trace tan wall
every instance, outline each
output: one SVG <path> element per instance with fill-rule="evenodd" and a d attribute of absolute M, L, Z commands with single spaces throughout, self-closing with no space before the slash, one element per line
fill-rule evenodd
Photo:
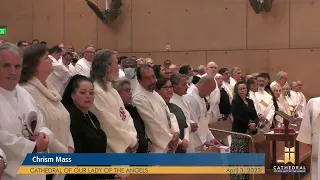
<path fill-rule="evenodd" d="M 277 71 L 284 70 L 288 72 L 290 80 L 298 79 L 305 82 L 305 93 L 308 97 L 313 96 L 319 96 L 320 84 L 312 84 L 316 80 L 320 65 L 318 60 L 320 53 L 320 27 L 317 23 L 320 15 L 320 5 L 319 1 L 303 0 L 276 0 L 271 13 L 255 14 L 249 4 L 247 0 L 124 0 L 125 4 L 121 17 L 115 24 L 108 27 L 99 21 L 83 0 L 0 0 L 0 25 L 8 25 L 8 40 L 15 42 L 22 39 L 29 40 L 36 38 L 47 41 L 51 45 L 62 42 L 67 45 L 73 43 L 79 52 L 86 45 L 91 43 L 101 48 L 107 48 L 116 50 L 125 54 L 133 54 L 144 57 L 151 56 L 157 63 L 161 63 L 167 58 L 178 64 L 189 64 L 196 66 L 211 61 L 216 61 L 220 67 L 227 67 L 238 66 L 251 73 L 265 71 L 274 76 Z M 165 45 L 171 45 L 171 52 L 165 52 Z M 105 0 L 95 0 L 103 8 Z"/>

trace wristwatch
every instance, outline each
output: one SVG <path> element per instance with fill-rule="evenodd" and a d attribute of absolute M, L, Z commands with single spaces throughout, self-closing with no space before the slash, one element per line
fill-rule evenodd
<path fill-rule="evenodd" d="M 6 169 L 7 165 L 7 164 L 4 158 L 2 158 L 4 157 L 0 155 L 0 161 L 4 161 L 4 169 Z"/>

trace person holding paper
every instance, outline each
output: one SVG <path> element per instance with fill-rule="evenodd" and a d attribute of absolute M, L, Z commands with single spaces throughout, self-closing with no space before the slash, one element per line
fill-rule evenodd
<path fill-rule="evenodd" d="M 36 102 L 32 97 L 25 89 L 18 85 L 18 82 L 21 76 L 22 65 L 23 59 L 21 51 L 17 46 L 9 43 L 5 43 L 0 46 L 0 86 L 0 112 L 1 116 L 0 121 L 0 147 L 5 153 L 6 157 L 7 167 L 3 174 L 2 180 L 46 180 L 46 175 L 23 175 L 17 174 L 20 166 L 28 153 L 36 153 L 45 152 L 48 148 L 52 141 L 54 141 L 54 135 L 45 125 L 43 117 Z"/>
<path fill-rule="evenodd" d="M 124 104 L 119 94 L 112 86 L 112 81 L 118 80 L 119 74 L 119 69 L 117 56 L 117 52 L 105 49 L 96 52 L 92 65 L 90 73 L 91 78 L 94 83 L 94 87 L 95 99 L 93 105 L 90 110 L 99 120 L 102 128 L 108 138 L 107 147 L 107 152 L 112 153 L 133 153 L 137 151 L 138 145 L 137 133 L 132 118 L 128 112 L 125 108 Z"/>
<path fill-rule="evenodd" d="M 146 133 L 152 143 L 152 153 L 174 153 L 178 147 L 179 137 L 180 130 L 175 115 L 171 113 L 166 103 L 160 95 L 155 91 L 156 87 L 156 77 L 154 71 L 150 65 L 145 64 L 137 67 L 137 76 L 139 84 L 136 91 L 133 96 L 132 105 L 136 107 L 143 121 L 144 121 Z"/>
<path fill-rule="evenodd" d="M 257 133 L 257 126 L 259 122 L 259 119 L 254 106 L 254 102 L 248 98 L 248 94 L 247 85 L 242 81 L 237 82 L 234 88 L 234 96 L 231 107 L 232 117 L 233 115 L 232 131 L 234 132 L 253 135 Z M 237 135 L 232 135 L 231 153 L 249 153 L 249 139 L 245 137 Z M 249 180 L 249 174 L 231 174 L 231 180 Z"/>
<path fill-rule="evenodd" d="M 318 98 L 313 98 L 309 100 L 304 111 L 303 118 L 298 135 L 296 140 L 303 143 L 310 145 L 312 149 L 311 156 L 311 178 L 312 180 L 316 180 L 320 179 L 320 173 L 319 164 L 320 156 L 319 151 L 320 145 L 319 141 L 320 127 L 320 97 L 316 97 Z"/>
<path fill-rule="evenodd" d="M 196 151 L 196 152 L 200 152 L 206 150 L 206 147 L 212 147 L 216 145 L 220 145 L 219 141 L 215 139 L 208 127 L 208 114 L 204 97 L 208 96 L 213 91 L 216 89 L 216 82 L 214 76 L 209 76 L 209 75 L 201 78 L 197 84 L 195 86 L 192 91 L 187 93 L 183 98 L 183 100 L 187 103 L 190 108 L 190 112 L 191 116 L 195 123 L 198 123 L 199 128 L 197 131 L 198 136 L 194 136 L 195 140 L 194 147 L 195 145 Z"/>
<path fill-rule="evenodd" d="M 269 89 L 267 88 L 269 81 L 264 75 L 261 74 L 257 76 L 258 87 L 258 91 L 254 93 L 259 103 L 259 109 L 262 116 L 266 118 L 262 120 L 264 121 L 260 121 L 260 127 L 259 131 L 263 133 L 269 132 L 274 120 L 275 110 L 275 108 L 273 100 L 273 96 L 266 91 L 266 88 L 269 92 Z"/>
<path fill-rule="evenodd" d="M 166 103 L 171 113 L 173 113 L 176 117 L 178 124 L 180 133 L 179 134 L 179 141 L 177 149 L 175 152 L 178 153 L 186 153 L 187 147 L 188 149 L 189 139 L 189 134 L 188 125 L 186 121 L 186 118 L 181 108 L 178 106 L 172 103 L 170 103 L 170 99 L 172 98 L 173 94 L 173 87 L 171 82 L 169 78 L 168 78 L 163 77 L 156 81 L 156 90 Z"/>

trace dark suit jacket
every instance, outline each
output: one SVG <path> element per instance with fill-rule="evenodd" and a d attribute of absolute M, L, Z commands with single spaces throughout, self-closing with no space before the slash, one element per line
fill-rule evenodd
<path fill-rule="evenodd" d="M 89 112 L 90 117 L 93 122 L 95 126 L 92 123 L 88 117 L 87 119 L 82 111 L 78 109 L 75 105 L 73 105 L 66 109 L 69 111 L 71 122 L 70 130 L 74 141 L 75 153 L 106 153 L 107 142 L 107 138 L 104 132 L 100 127 L 100 123 L 96 117 L 93 113 Z M 78 175 L 69 174 L 65 176 L 65 180 L 83 180 L 106 179 L 113 179 L 114 175 L 88 175 L 84 174 Z M 96 130 L 95 125 L 97 127 Z"/>
<path fill-rule="evenodd" d="M 137 153 L 147 153 L 148 151 L 148 139 L 145 132 L 145 126 L 143 121 L 138 112 L 136 108 L 129 104 L 128 104 L 126 105 L 125 106 L 126 110 L 128 111 L 132 118 L 134 123 L 135 128 L 137 132 L 137 135 L 139 146 L 137 150 Z"/>
<path fill-rule="evenodd" d="M 221 114 L 225 115 L 229 115 L 231 112 L 231 105 L 229 100 L 229 96 L 227 92 L 226 92 L 224 88 L 221 88 L 220 93 L 221 94 L 220 98 L 219 109 Z"/>
<path fill-rule="evenodd" d="M 241 98 L 234 98 L 232 102 L 231 109 L 232 115 L 234 119 L 233 122 L 232 127 L 232 131 L 234 132 L 243 133 L 247 133 L 247 131 L 249 128 L 248 124 L 250 123 L 250 120 L 258 125 L 258 116 L 255 109 L 253 101 L 251 99 L 247 98 L 248 105 L 247 106 Z M 252 133 L 254 134 L 258 131 L 256 131 Z"/>

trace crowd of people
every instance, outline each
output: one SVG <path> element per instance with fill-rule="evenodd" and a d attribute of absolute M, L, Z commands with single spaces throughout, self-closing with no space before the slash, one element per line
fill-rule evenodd
<path fill-rule="evenodd" d="M 13 179 L 17 180 L 58 179 L 126 179 L 125 175 L 66 175 L 62 176 L 50 175 L 18 175 L 17 172 L 27 153 L 37 153 L 41 152 L 54 153 L 199 153 L 211 148 L 224 153 L 249 153 L 249 140 L 241 136 L 234 135 L 225 139 L 216 139 L 209 129 L 209 125 L 222 121 L 232 121 L 232 131 L 247 134 L 267 133 L 274 128 L 283 127 L 283 119 L 274 112 L 282 111 L 295 118 L 302 119 L 304 110 L 306 106 L 306 99 L 302 92 L 303 85 L 301 81 L 288 82 L 288 74 L 282 70 L 276 74 L 276 78 L 273 82 L 268 73 L 248 73 L 243 76 L 243 72 L 239 67 L 227 68 L 219 68 L 215 62 L 210 62 L 206 65 L 200 65 L 196 68 L 186 65 L 175 65 L 169 60 L 165 60 L 162 65 L 154 65 L 152 58 L 144 58 L 120 56 L 117 52 L 105 49 L 97 49 L 92 45 L 86 46 L 82 54 L 76 52 L 72 45 L 66 50 L 62 44 L 48 48 L 45 42 L 34 40 L 31 44 L 21 40 L 17 45 L 6 43 L 0 44 L 0 109 L 1 113 L 0 124 L 0 177 L 5 180 Z M 249 175 L 235 174 L 230 177 L 237 180 L 249 179 Z M 226 146 L 230 149 L 220 149 Z"/>

